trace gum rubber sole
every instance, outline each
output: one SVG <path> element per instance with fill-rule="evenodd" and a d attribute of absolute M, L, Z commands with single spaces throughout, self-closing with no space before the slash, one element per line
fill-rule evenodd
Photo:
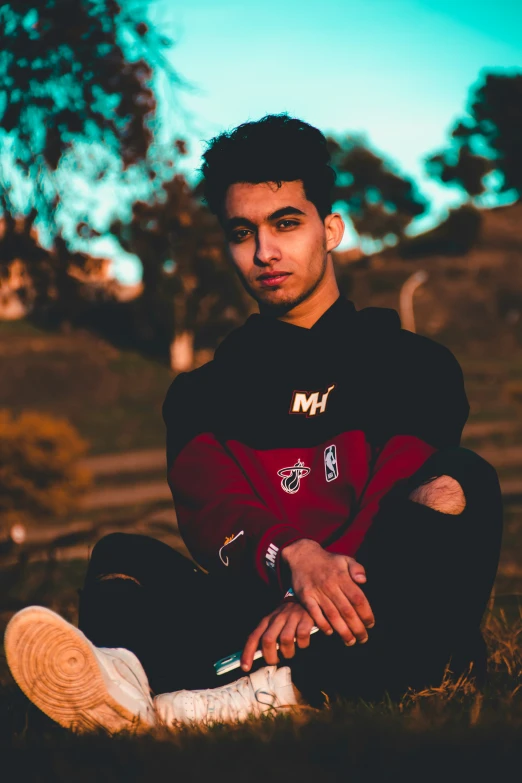
<path fill-rule="evenodd" d="M 110 733 L 115 733 L 125 729 L 140 732 L 147 728 L 137 716 L 111 696 L 92 648 L 85 636 L 54 612 L 44 607 L 32 606 L 22 610 L 12 617 L 7 626 L 4 641 L 7 662 L 14 679 L 25 694 L 42 712 L 64 727 L 78 733 L 82 733 L 104 729 Z"/>

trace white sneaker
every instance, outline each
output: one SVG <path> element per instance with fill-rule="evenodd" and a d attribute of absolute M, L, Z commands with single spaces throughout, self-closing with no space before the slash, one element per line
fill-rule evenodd
<path fill-rule="evenodd" d="M 127 729 L 142 731 L 155 724 L 156 720 L 147 677 L 137 657 L 129 650 L 122 648 L 96 648 L 82 632 L 53 611 L 40 606 L 30 606 L 20 611 L 12 617 L 6 628 L 4 642 L 8 665 L 15 680 L 21 689 L 36 706 L 59 724 L 76 732 L 94 731 L 103 728 L 112 733 Z"/>
<path fill-rule="evenodd" d="M 158 717 L 165 725 L 174 726 L 180 723 L 197 724 L 223 723 L 244 721 L 250 717 L 256 717 L 271 710 L 275 712 L 287 710 L 298 703 L 292 685 L 290 668 L 271 665 L 258 670 L 230 684 L 212 689 L 198 690 L 184 690 L 155 696 L 154 703 Z"/>

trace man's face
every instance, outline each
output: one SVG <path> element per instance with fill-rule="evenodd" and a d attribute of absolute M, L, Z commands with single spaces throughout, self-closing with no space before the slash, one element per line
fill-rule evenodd
<path fill-rule="evenodd" d="M 235 183 L 228 188 L 225 199 L 223 224 L 231 257 L 241 280 L 247 291 L 262 307 L 283 313 L 293 308 L 313 293 L 332 269 L 328 270 L 328 252 L 339 243 L 338 233 L 329 231 L 332 214 L 322 221 L 314 204 L 307 200 L 301 180 L 282 182 L 279 188 L 275 182 L 253 183 Z M 340 216 L 335 216 L 342 223 Z"/>

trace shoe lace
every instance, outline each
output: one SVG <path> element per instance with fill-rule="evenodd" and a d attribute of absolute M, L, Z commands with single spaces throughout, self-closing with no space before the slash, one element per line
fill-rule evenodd
<path fill-rule="evenodd" d="M 248 677 L 245 677 L 227 686 L 200 692 L 195 706 L 196 708 L 197 719 L 208 722 L 217 721 L 222 721 L 226 722 L 244 719 L 250 714 L 257 715 L 261 711 L 261 705 L 272 706 L 276 697 L 273 693 L 263 692 L 263 696 L 268 696 L 268 700 L 258 698 L 259 694 L 254 692 Z"/>

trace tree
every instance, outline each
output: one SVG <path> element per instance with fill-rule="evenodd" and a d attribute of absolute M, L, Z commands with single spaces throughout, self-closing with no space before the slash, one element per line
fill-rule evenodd
<path fill-rule="evenodd" d="M 470 95 L 469 116 L 458 121 L 452 131 L 449 146 L 428 158 L 426 164 L 428 173 L 444 182 L 459 185 L 472 200 L 491 190 L 498 194 L 512 193 L 518 198 L 522 198 L 522 72 L 514 73 L 486 73 L 482 83 Z M 500 176 L 495 178 L 493 184 L 485 176 L 496 171 Z"/>
<path fill-rule="evenodd" d="M 71 174 L 83 177 L 94 185 L 111 176 L 115 187 L 154 175 L 145 164 L 153 139 L 153 120 L 156 109 L 156 98 L 152 86 L 153 73 L 161 69 L 170 71 L 171 83 L 181 83 L 176 74 L 169 68 L 162 53 L 172 43 L 144 21 L 139 7 L 128 2 L 122 7 L 113 0 L 43 0 L 37 5 L 31 0 L 13 0 L 0 6 L 0 33 L 2 40 L 0 67 L 0 206 L 9 233 L 17 217 L 24 215 L 46 233 L 52 242 L 63 233 L 64 220 L 89 222 L 89 214 L 68 216 L 74 201 Z M 65 262 L 63 245 L 49 273 L 34 274 L 37 284 L 44 287 L 38 294 L 44 299 L 51 286 L 60 293 L 60 283 L 66 280 L 60 269 L 60 259 Z M 9 244 L 6 240 L 0 264 L 10 263 Z"/>
<path fill-rule="evenodd" d="M 219 340 L 234 326 L 239 324 L 248 309 L 247 301 L 226 257 L 223 236 L 216 219 L 201 202 L 182 175 L 177 174 L 163 184 L 159 196 L 150 202 L 137 201 L 133 206 L 131 222 L 114 221 L 110 230 L 125 250 L 139 257 L 143 270 L 143 292 L 140 298 L 141 329 L 150 343 L 155 344 L 161 355 L 168 346 L 171 367 L 176 371 L 188 370 L 194 364 L 194 348 L 214 348 Z"/>
<path fill-rule="evenodd" d="M 481 216 L 479 210 L 470 204 L 464 204 L 455 209 L 450 209 L 447 218 L 433 229 L 413 237 L 409 237 L 401 243 L 399 250 L 400 255 L 404 258 L 417 258 L 432 255 L 465 255 L 476 243 L 480 234 L 481 224 Z"/>
<path fill-rule="evenodd" d="M 426 207 L 424 199 L 418 194 L 412 181 L 396 172 L 390 163 L 368 148 L 362 139 L 357 136 L 347 135 L 340 139 L 328 137 L 328 145 L 332 158 L 332 165 L 337 175 L 333 201 L 339 201 L 345 204 L 355 228 L 360 235 L 382 240 L 389 235 L 400 238 L 413 218 L 423 213 Z"/>
<path fill-rule="evenodd" d="M 437 178 L 445 184 L 455 184 L 464 189 L 471 199 L 482 195 L 486 189 L 484 178 L 493 168 L 492 162 L 483 156 L 474 154 L 468 146 L 463 145 L 455 149 L 450 149 L 432 156 L 426 160 L 426 168 L 429 176 Z"/>

